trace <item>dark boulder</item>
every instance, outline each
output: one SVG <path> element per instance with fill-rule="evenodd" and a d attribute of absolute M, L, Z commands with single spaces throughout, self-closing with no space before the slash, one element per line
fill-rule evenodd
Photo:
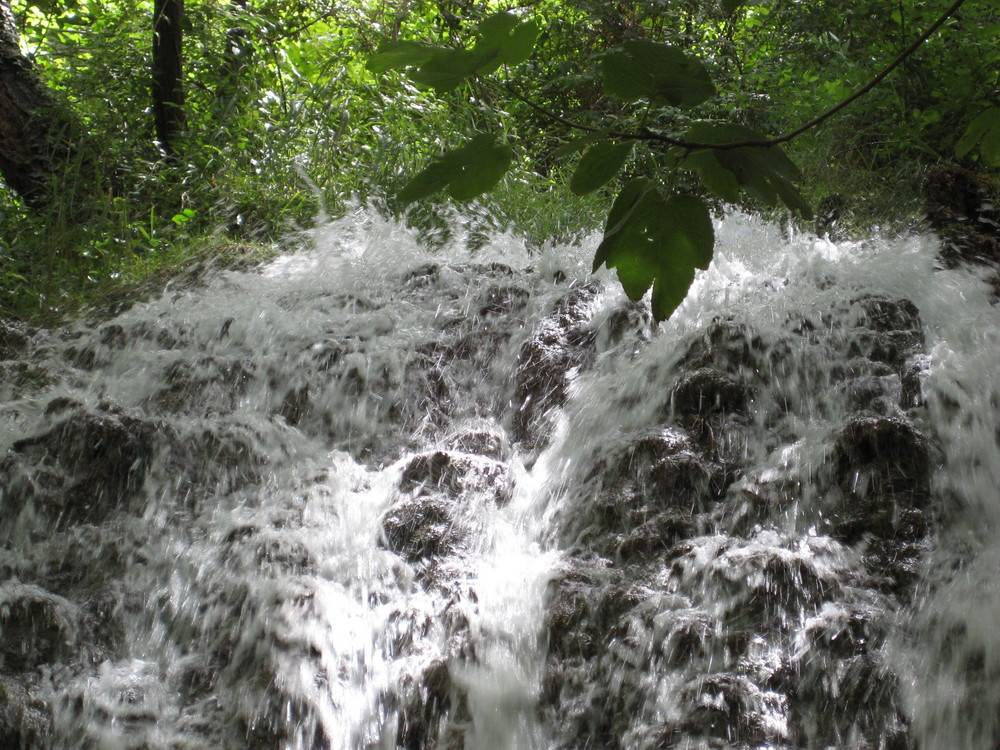
<path fill-rule="evenodd" d="M 480 296 L 478 303 L 478 316 L 483 317 L 490 317 L 518 312 L 525 307 L 530 296 L 530 292 L 522 287 L 511 285 L 491 285 L 484 290 Z"/>
<path fill-rule="evenodd" d="M 592 358 L 596 334 L 587 324 L 589 317 L 588 304 L 596 292 L 595 288 L 589 285 L 573 291 L 563 299 L 522 346 L 518 357 L 513 398 L 512 432 L 515 438 L 529 447 L 539 444 L 548 434 L 547 418 L 550 411 L 564 404 L 568 395 L 571 370 L 586 366 Z"/>
<path fill-rule="evenodd" d="M 51 710 L 47 704 L 34 695 L 22 678 L 0 675 L 0 746 L 6 750 L 19 750 L 23 748 L 42 750 L 50 746 L 47 740 L 51 724 Z"/>
<path fill-rule="evenodd" d="M 508 498 L 508 467 L 503 462 L 484 457 L 452 451 L 433 451 L 416 455 L 403 468 L 400 480 L 400 491 L 408 493 L 414 493 L 418 495 L 441 494 L 454 498 L 467 495 L 478 494 L 490 496 L 501 505 Z"/>
<path fill-rule="evenodd" d="M 153 450 L 153 442 L 158 426 L 138 416 L 108 411 L 79 411 L 72 414 L 45 433 L 17 441 L 0 468 L 0 493 L 4 500 L 1 513 L 6 516 L 15 515 L 26 503 L 34 502 L 36 509 L 59 523 L 99 522 L 122 503 L 136 495 L 142 484 Z"/>
<path fill-rule="evenodd" d="M 426 496 L 405 499 L 393 507 L 383 519 L 382 527 L 386 547 L 412 563 L 424 562 L 430 558 L 453 554 L 460 546 L 464 535 L 454 522 L 449 505 L 438 498 Z"/>
<path fill-rule="evenodd" d="M 9 581 L 0 586 L 0 669 L 11 672 L 21 672 L 60 660 L 74 650 L 78 636 L 80 613 L 76 607 L 68 601 L 37 586 Z"/>
<path fill-rule="evenodd" d="M 834 523 L 837 535 L 849 541 L 857 540 L 864 532 L 887 537 L 899 536 L 910 541 L 924 534 L 927 525 L 922 513 L 928 505 L 930 494 L 931 454 L 928 442 L 909 422 L 897 418 L 875 417 L 859 417 L 849 422 L 835 436 L 832 463 L 835 481 L 842 495 L 840 506 L 834 513 Z"/>
<path fill-rule="evenodd" d="M 397 728 L 396 747 L 400 750 L 425 750 L 436 747 L 452 706 L 452 693 L 454 689 L 447 662 L 437 659 L 424 669 L 410 689 L 408 698 L 400 711 Z"/>
<path fill-rule="evenodd" d="M 29 327 L 19 322 L 0 319 L 0 360 L 7 360 L 16 358 L 26 353 L 30 344 L 32 332 Z"/>
<path fill-rule="evenodd" d="M 660 428 L 629 436 L 598 459 L 585 481 L 584 495 L 579 501 L 585 504 L 567 525 L 567 533 L 578 542 L 606 555 L 621 553 L 623 557 L 642 555 L 670 544 L 694 528 L 693 516 L 707 510 L 725 491 L 729 478 L 722 466 L 698 454 L 688 436 L 682 431 L 666 428 Z"/>
<path fill-rule="evenodd" d="M 752 396 L 752 390 L 738 378 L 728 373 L 713 368 L 701 368 L 682 375 L 672 390 L 670 404 L 675 418 L 696 417 L 703 417 L 745 412 Z"/>
<path fill-rule="evenodd" d="M 942 238 L 941 257 L 946 266 L 952 267 L 962 262 L 983 263 L 1000 263 L 1000 233 L 998 229 L 997 198 L 1000 194 L 1000 187 L 995 178 L 952 164 L 946 164 L 935 168 L 927 176 L 924 187 L 925 210 L 929 224 Z"/>

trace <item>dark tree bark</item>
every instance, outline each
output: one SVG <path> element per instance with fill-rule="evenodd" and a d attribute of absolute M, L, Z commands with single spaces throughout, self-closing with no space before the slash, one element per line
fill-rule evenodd
<path fill-rule="evenodd" d="M 18 32 L 9 0 L 0 0 L 0 173 L 7 185 L 21 196 L 29 205 L 38 208 L 48 203 L 51 198 L 49 183 L 54 172 L 58 152 L 64 150 L 67 133 L 63 125 L 68 125 L 63 114 L 43 85 L 32 64 L 20 52 Z"/>
<path fill-rule="evenodd" d="M 177 138 L 185 127 L 185 101 L 182 77 L 182 38 L 183 0 L 154 0 L 154 30 L 152 52 L 152 95 L 156 137 L 166 154 L 173 154 Z"/>

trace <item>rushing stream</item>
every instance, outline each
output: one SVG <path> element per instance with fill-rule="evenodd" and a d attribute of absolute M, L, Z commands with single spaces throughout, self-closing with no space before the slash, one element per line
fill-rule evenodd
<path fill-rule="evenodd" d="M 882 750 L 993 750 L 1000 745 L 1000 316 L 981 272 L 936 269 L 936 241 L 920 237 L 836 245 L 737 215 L 719 222 L 717 255 L 674 318 L 658 327 L 606 277 L 587 274 L 593 242 L 529 252 L 516 237 L 499 235 L 471 253 L 459 231 L 446 249 L 430 255 L 407 228 L 360 211 L 317 229 L 309 248 L 254 270 L 217 272 L 204 285 L 178 286 L 103 323 L 41 332 L 0 325 L 0 748 L 384 750 L 653 750 L 711 748 Z"/>

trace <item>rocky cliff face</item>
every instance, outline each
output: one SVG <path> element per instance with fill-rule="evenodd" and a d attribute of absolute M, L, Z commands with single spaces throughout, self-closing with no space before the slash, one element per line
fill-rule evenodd
<path fill-rule="evenodd" d="M 320 269 L 226 275 L 204 290 L 138 307 L 95 330 L 33 331 L 11 324 L 0 327 L 5 452 L 0 473 L 0 747 L 290 748 L 696 748 L 917 748 L 913 702 L 891 640 L 904 611 L 923 607 L 925 565 L 958 503 L 938 478 L 960 454 L 930 416 L 970 413 L 928 380 L 946 334 L 925 322 L 924 299 L 943 318 L 932 280 L 911 283 L 923 297 L 900 295 L 891 260 L 886 283 L 820 254 L 749 275 L 724 257 L 679 318 L 655 330 L 645 307 L 548 265 L 427 261 L 380 265 L 378 285 Z"/>

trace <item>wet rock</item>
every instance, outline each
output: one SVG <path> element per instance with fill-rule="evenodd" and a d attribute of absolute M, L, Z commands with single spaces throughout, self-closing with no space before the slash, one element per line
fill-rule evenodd
<path fill-rule="evenodd" d="M 382 526 L 386 547 L 412 563 L 422 562 L 429 558 L 452 554 L 457 550 L 465 535 L 456 527 L 448 504 L 437 498 L 426 496 L 406 499 L 394 506 L 383 519 Z"/>
<path fill-rule="evenodd" d="M 512 431 L 515 438 L 530 448 L 539 443 L 547 433 L 546 416 L 553 409 L 562 405 L 567 397 L 571 371 L 587 365 L 592 357 L 596 333 L 587 327 L 588 314 L 587 305 L 597 290 L 592 287 L 586 286 L 572 292 L 557 305 L 555 310 L 522 346 L 518 358 L 513 399 L 514 413 L 512 421 Z"/>
<path fill-rule="evenodd" d="M 432 493 L 442 493 L 454 497 L 471 493 L 491 494 L 498 503 L 506 500 L 508 488 L 508 468 L 504 463 L 483 457 L 449 451 L 434 451 L 416 455 L 406 465 L 401 473 L 400 486 L 401 491 L 421 495 Z"/>
<path fill-rule="evenodd" d="M 835 526 L 838 536 L 852 541 L 867 531 L 879 536 L 897 536 L 911 540 L 927 527 L 921 513 L 929 503 L 931 458 L 928 442 L 910 423 L 901 419 L 880 417 L 859 417 L 850 422 L 835 436 L 833 462 L 834 478 L 844 497 L 836 513 Z"/>
<path fill-rule="evenodd" d="M 682 375 L 672 390 L 670 404 L 675 417 L 701 417 L 745 412 L 752 395 L 751 388 L 734 376 L 716 369 L 702 368 Z"/>
<path fill-rule="evenodd" d="M 79 612 L 70 602 L 37 586 L 12 581 L 0 585 L 0 669 L 17 672 L 34 669 L 44 664 L 50 664 L 62 658 L 72 651 L 77 641 Z"/>
<path fill-rule="evenodd" d="M 1000 189 L 995 178 L 982 173 L 977 173 L 954 164 L 947 164 L 936 167 L 928 175 L 923 188 L 927 220 L 943 239 L 941 256 L 946 266 L 952 267 L 962 262 L 983 263 L 997 263 L 1000 259 L 1000 236 L 996 204 Z"/>
<path fill-rule="evenodd" d="M 659 546 L 656 540 L 657 528 L 664 534 L 663 540 L 680 538 L 693 525 L 692 516 L 705 510 L 723 494 L 729 480 L 722 466 L 699 455 L 684 432 L 667 428 L 660 428 L 629 437 L 608 451 L 608 455 L 597 459 L 595 467 L 586 479 L 586 505 L 567 526 L 568 536 L 604 554 L 613 555 L 617 549 L 627 557 Z"/>
<path fill-rule="evenodd" d="M 764 529 L 746 540 L 718 535 L 695 539 L 678 545 L 677 555 L 671 564 L 671 576 L 679 588 L 697 582 L 700 596 L 721 604 L 717 609 L 728 627 L 754 632 L 789 629 L 797 624 L 802 609 L 813 606 L 837 592 L 850 581 L 850 560 L 847 549 L 829 537 L 811 537 L 801 540 Z"/>
<path fill-rule="evenodd" d="M 203 357 L 195 361 L 178 361 L 167 368 L 163 374 L 167 385 L 153 397 L 154 404 L 166 412 L 184 412 L 197 405 L 202 409 L 210 411 L 228 408 L 233 405 L 238 397 L 245 393 L 254 375 L 255 367 L 251 362 L 213 357 Z"/>
<path fill-rule="evenodd" d="M 597 347 L 599 351 L 606 351 L 630 339 L 637 342 L 647 341 L 651 338 L 654 325 L 649 305 L 644 302 L 635 302 L 626 299 L 622 304 L 611 309 L 602 320 L 596 321 L 598 332 Z"/>
<path fill-rule="evenodd" d="M 423 671 L 410 691 L 411 695 L 400 712 L 397 730 L 396 747 L 404 750 L 422 750 L 435 747 L 452 706 L 451 694 L 453 690 L 453 686 L 447 662 L 438 660 L 433 662 Z"/>
<path fill-rule="evenodd" d="M 7 360 L 16 358 L 26 353 L 30 344 L 32 330 L 21 322 L 0 319 L 0 360 Z"/>
<path fill-rule="evenodd" d="M 98 337 L 101 344 L 113 350 L 119 350 L 124 348 L 128 339 L 128 335 L 123 327 L 118 324 L 108 324 L 101 328 L 98 333 Z"/>
<path fill-rule="evenodd" d="M 692 341 L 680 362 L 685 369 L 692 371 L 704 368 L 708 368 L 728 373 L 740 372 L 745 370 L 756 371 L 758 360 L 764 348 L 761 338 L 744 324 L 725 319 L 717 319 L 700 335 Z"/>
<path fill-rule="evenodd" d="M 482 317 L 488 317 L 513 313 L 521 310 L 525 307 L 530 296 L 529 291 L 521 287 L 512 285 L 494 285 L 487 288 L 480 296 L 478 306 L 478 314 Z"/>
<path fill-rule="evenodd" d="M 679 541 L 693 536 L 697 531 L 697 524 L 689 513 L 668 511 L 657 515 L 626 533 L 616 551 L 615 559 L 624 562 L 644 562 L 660 558 Z"/>
<path fill-rule="evenodd" d="M 309 388 L 307 385 L 290 389 L 285 395 L 283 399 L 278 414 L 291 426 L 298 426 L 304 416 L 310 407 Z"/>
<path fill-rule="evenodd" d="M 35 500 L 36 508 L 60 523 L 98 522 L 139 491 L 151 457 L 157 426 L 149 421 L 129 414 L 95 411 L 74 413 L 43 434 L 14 442 L 11 453 L 0 467 L 0 473 L 6 480 L 2 516 L 14 515 L 27 503 Z"/>
<path fill-rule="evenodd" d="M 856 300 L 852 303 L 860 306 L 862 312 L 858 320 L 858 325 L 883 333 L 900 332 L 921 332 L 923 327 L 922 320 L 916 306 L 909 299 L 884 296 L 870 295 Z M 920 337 L 922 342 L 922 333 Z"/>
<path fill-rule="evenodd" d="M 11 750 L 30 748 L 41 750 L 49 746 L 47 739 L 51 723 L 51 710 L 45 702 L 34 696 L 23 679 L 0 674 L 0 747 Z"/>
<path fill-rule="evenodd" d="M 714 737 L 737 745 L 756 746 L 768 739 L 764 724 L 765 699 L 760 688 L 744 675 L 732 673 L 717 673 L 698 678 L 682 689 L 680 698 L 684 717 L 676 729 L 686 734 Z"/>
<path fill-rule="evenodd" d="M 500 461 L 505 461 L 510 457 L 511 447 L 502 432 L 487 428 L 463 430 L 448 438 L 446 442 L 447 449 L 478 455 Z"/>
<path fill-rule="evenodd" d="M 858 746 L 879 747 L 879 739 L 885 737 L 905 738 L 905 720 L 900 698 L 897 678 L 875 657 L 869 654 L 854 655 L 841 658 L 831 658 L 821 653 L 808 652 L 797 666 L 796 686 L 789 693 L 789 738 L 797 747 L 834 747 L 845 737 L 857 738 Z"/>

